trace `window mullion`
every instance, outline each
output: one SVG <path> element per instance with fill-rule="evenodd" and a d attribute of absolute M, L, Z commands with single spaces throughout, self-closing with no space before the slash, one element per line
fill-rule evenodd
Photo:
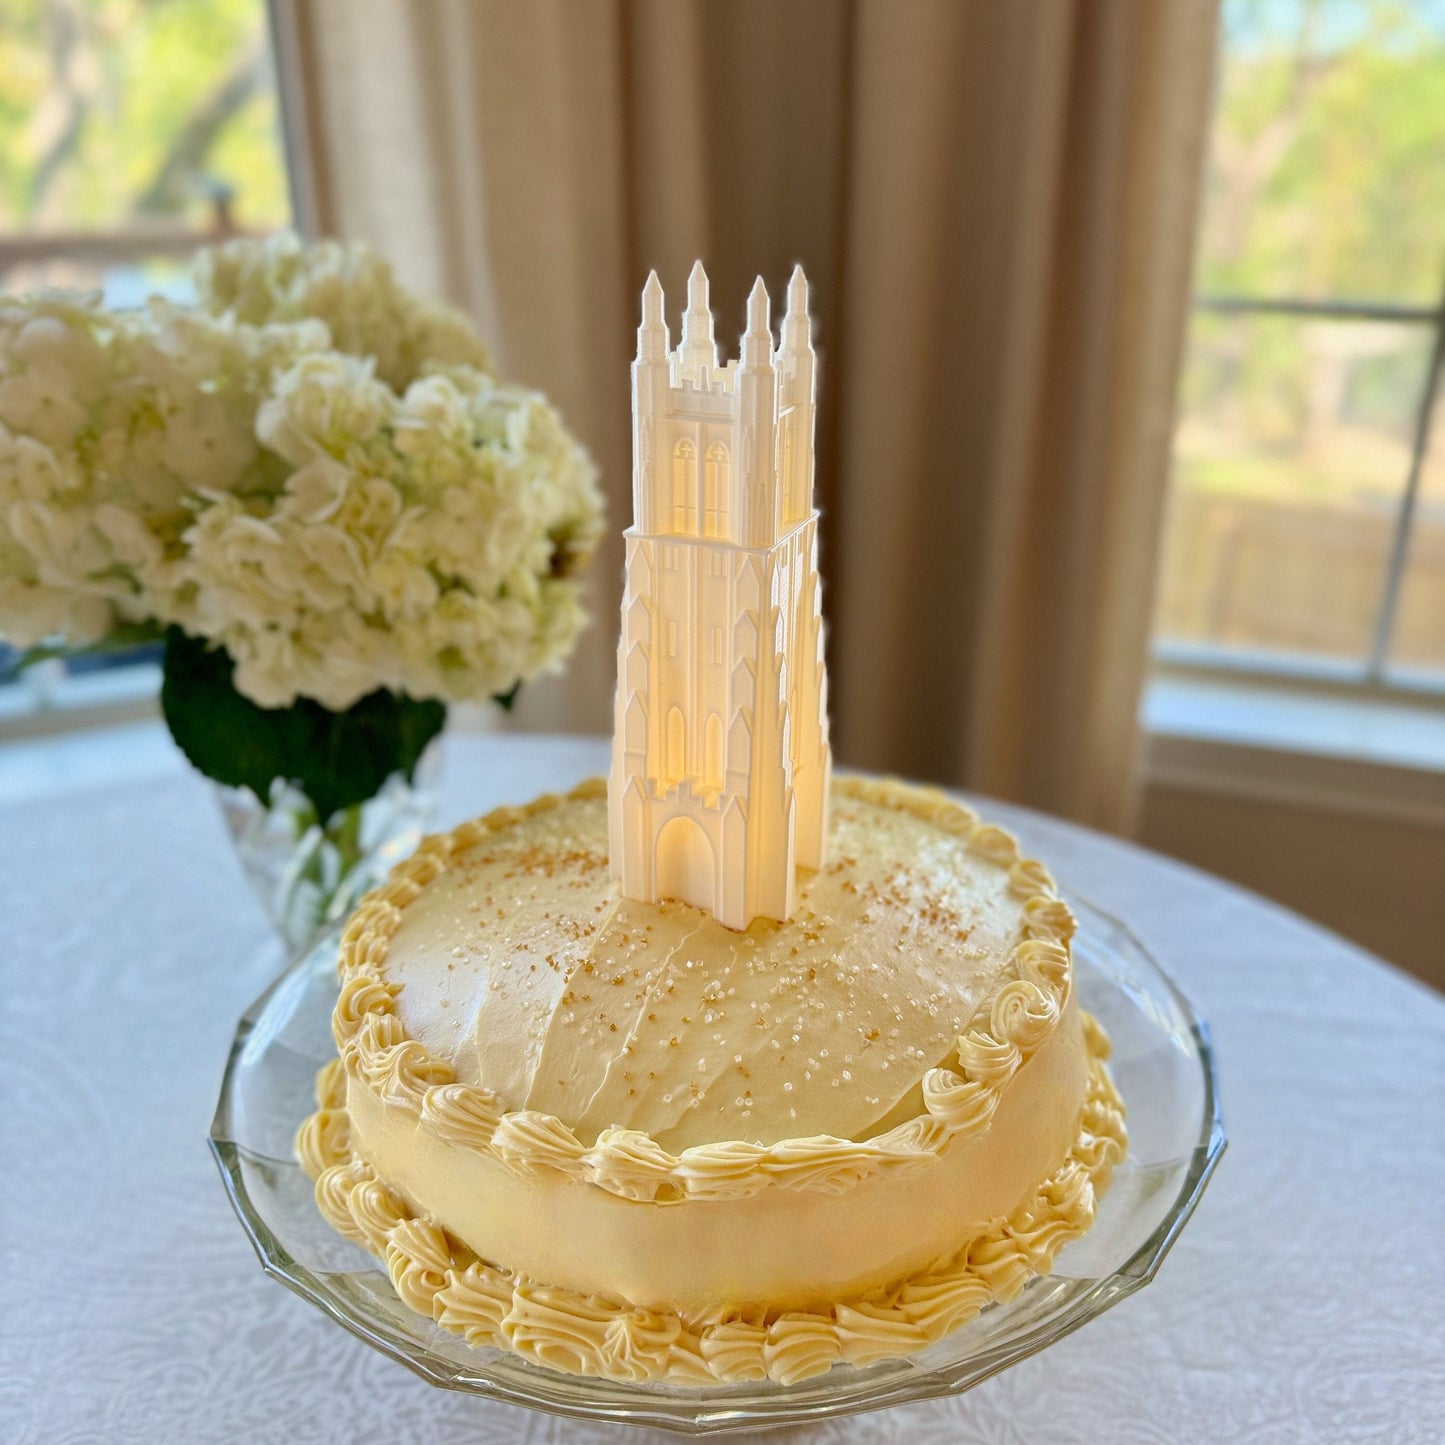
<path fill-rule="evenodd" d="M 1411 461 L 1397 518 L 1372 646 L 1367 664 L 1367 677 L 1372 682 L 1378 682 L 1383 674 L 1392 638 L 1428 447 L 1435 405 L 1445 364 L 1445 298 L 1436 314 L 1435 338 L 1416 421 Z"/>
<path fill-rule="evenodd" d="M 1202 294 L 1195 297 L 1193 304 L 1196 310 L 1214 314 L 1251 314 L 1415 323 L 1437 324 L 1441 314 L 1440 307 L 1396 304 L 1385 302 L 1212 294 Z"/>

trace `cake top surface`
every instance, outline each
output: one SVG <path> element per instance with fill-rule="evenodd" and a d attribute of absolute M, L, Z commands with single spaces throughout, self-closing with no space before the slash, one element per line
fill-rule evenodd
<path fill-rule="evenodd" d="M 739 1138 L 761 1144 L 821 1134 L 861 1140 L 921 1112 L 923 1075 L 946 1058 L 1011 966 L 1011 950 L 1030 933 L 1026 904 L 1047 881 L 1034 864 L 1019 863 L 1010 840 L 991 858 L 987 839 L 942 826 L 924 808 L 893 805 L 835 788 L 826 867 L 802 877 L 795 917 L 782 924 L 759 918 L 745 933 L 728 930 L 706 913 L 681 903 L 644 904 L 622 899 L 608 873 L 606 798 L 575 796 L 526 811 L 457 852 L 402 912 L 380 970 L 407 1033 L 455 1070 L 457 1081 L 489 1090 L 508 1109 L 537 1111 L 561 1119 L 585 1142 L 611 1126 L 640 1131 L 670 1150 Z"/>

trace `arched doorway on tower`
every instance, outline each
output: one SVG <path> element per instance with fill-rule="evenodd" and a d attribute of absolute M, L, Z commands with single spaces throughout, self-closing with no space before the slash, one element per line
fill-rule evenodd
<path fill-rule="evenodd" d="M 675 898 L 714 912 L 719 901 L 714 896 L 716 873 L 713 847 L 702 827 L 692 818 L 678 816 L 670 819 L 658 833 L 655 848 L 655 893 L 658 898 Z"/>

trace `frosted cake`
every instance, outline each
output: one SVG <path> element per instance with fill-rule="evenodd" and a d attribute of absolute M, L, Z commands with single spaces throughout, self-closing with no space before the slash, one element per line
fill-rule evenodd
<path fill-rule="evenodd" d="M 334 1027 L 340 1057 L 319 1078 L 319 1108 L 297 1140 L 325 1218 L 383 1259 L 402 1301 L 476 1345 L 508 1348 L 557 1369 L 636 1380 L 792 1382 L 830 1368 L 914 1351 L 1017 1290 L 1092 1222 L 1096 1198 L 1124 1150 L 1123 1108 L 1104 1067 L 1106 1040 L 1075 999 L 1069 945 L 1075 923 L 1043 866 L 1020 856 L 1013 838 L 941 794 L 852 777 L 834 781 L 826 866 L 801 879 L 794 918 L 733 931 L 688 903 L 644 904 L 620 897 L 608 868 L 606 787 L 600 782 L 488 816 L 427 842 L 353 917 L 343 939 Z"/>

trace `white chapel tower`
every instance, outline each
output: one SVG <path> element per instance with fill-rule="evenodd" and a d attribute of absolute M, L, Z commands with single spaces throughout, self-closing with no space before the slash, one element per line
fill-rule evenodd
<path fill-rule="evenodd" d="M 815 365 L 803 272 L 792 273 L 780 347 L 773 346 L 767 293 L 760 277 L 750 293 L 740 359 L 719 365 L 705 274 L 699 261 L 690 275 L 680 346 L 670 352 L 662 289 L 654 271 L 645 285 L 633 377 L 633 526 L 628 530 L 609 797 L 611 866 L 625 896 L 645 901 L 679 897 L 740 930 L 758 916 L 786 920 L 796 901 L 796 868 L 822 866 L 831 768 L 813 491 Z"/>

